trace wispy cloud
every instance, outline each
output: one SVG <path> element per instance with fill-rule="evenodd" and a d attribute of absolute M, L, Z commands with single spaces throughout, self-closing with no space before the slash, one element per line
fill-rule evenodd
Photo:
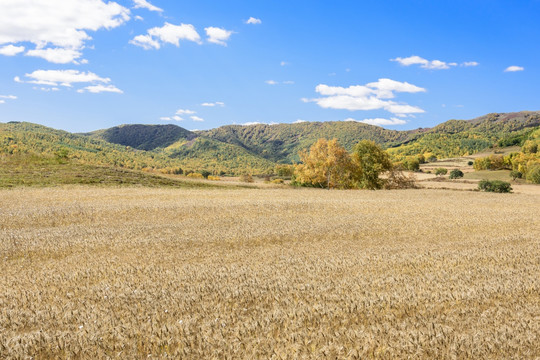
<path fill-rule="evenodd" d="M 111 80 L 110 78 L 103 78 L 91 72 L 83 72 L 76 70 L 37 70 L 33 72 L 25 74 L 26 79 L 22 79 L 18 76 L 14 77 L 14 81 L 20 83 L 27 83 L 47 86 L 52 87 L 62 86 L 65 87 L 72 87 L 76 84 L 87 83 L 88 85 L 78 90 L 79 93 L 89 92 L 94 93 L 107 92 L 122 93 L 122 91 L 113 85 L 110 84 Z"/>
<path fill-rule="evenodd" d="M 448 63 L 443 61 L 437 60 L 433 60 L 431 61 L 415 55 L 406 58 L 398 57 L 394 59 L 390 59 L 390 61 L 394 61 L 399 63 L 404 66 L 418 65 L 422 68 L 427 69 L 441 70 L 442 69 L 448 69 L 452 66 L 457 66 L 457 63 Z"/>
<path fill-rule="evenodd" d="M 510 66 L 505 69 L 504 72 L 515 72 L 524 71 L 524 67 L 518 66 L 512 65 L 514 66 Z"/>
<path fill-rule="evenodd" d="M 223 102 L 204 102 L 206 103 L 202 103 L 201 106 L 208 107 L 216 107 L 216 106 L 220 107 L 224 107 L 225 105 L 225 103 Z"/>
<path fill-rule="evenodd" d="M 135 4 L 134 9 L 142 8 L 146 9 L 150 11 L 161 12 L 163 12 L 163 9 L 160 8 L 153 5 L 147 1 L 145 0 L 133 0 L 133 1 Z"/>

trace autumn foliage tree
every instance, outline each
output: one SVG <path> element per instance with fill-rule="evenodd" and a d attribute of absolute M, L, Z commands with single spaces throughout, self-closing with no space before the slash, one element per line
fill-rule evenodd
<path fill-rule="evenodd" d="M 294 183 L 299 185 L 320 187 L 329 189 L 334 188 L 344 189 L 355 188 L 372 189 L 413 187 L 413 181 L 405 176 L 397 169 L 393 165 L 387 152 L 374 142 L 366 140 L 359 142 L 355 147 L 352 155 L 339 145 L 336 139 L 328 141 L 320 138 L 309 150 L 300 152 L 301 164 L 296 165 Z M 384 174 L 388 175 L 384 179 L 380 176 Z"/>
<path fill-rule="evenodd" d="M 316 143 L 312 145 L 309 151 L 304 150 L 299 153 L 302 164 L 297 165 L 295 171 L 295 182 L 298 184 L 326 188 L 350 188 L 355 185 L 357 172 L 350 155 L 343 147 L 338 144 L 337 138 L 329 141 L 321 138 Z"/>

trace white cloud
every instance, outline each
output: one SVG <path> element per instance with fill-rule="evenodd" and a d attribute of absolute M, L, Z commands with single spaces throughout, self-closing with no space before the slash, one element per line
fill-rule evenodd
<path fill-rule="evenodd" d="M 233 33 L 233 31 L 231 31 L 216 27 L 206 27 L 205 30 L 208 37 L 208 42 L 218 44 L 223 46 L 227 46 L 226 40 L 227 42 Z"/>
<path fill-rule="evenodd" d="M 524 71 L 524 67 L 518 66 L 513 65 L 515 66 L 510 66 L 505 69 L 504 72 L 513 72 Z"/>
<path fill-rule="evenodd" d="M 247 122 L 239 125 L 244 126 L 260 125 L 263 125 L 263 123 L 259 122 Z"/>
<path fill-rule="evenodd" d="M 285 66 L 289 65 L 289 63 L 285 61 L 281 61 L 280 64 L 280 66 Z"/>
<path fill-rule="evenodd" d="M 308 120 L 297 119 L 297 120 L 292 123 L 295 124 L 306 123 L 307 121 Z"/>
<path fill-rule="evenodd" d="M 0 95 L 0 99 L 6 99 L 13 100 L 17 99 L 17 96 L 11 95 Z"/>
<path fill-rule="evenodd" d="M 188 115 L 195 114 L 196 112 L 192 110 L 186 109 L 179 109 L 176 111 L 176 115 L 184 115 L 184 114 Z"/>
<path fill-rule="evenodd" d="M 465 67 L 474 67 L 479 65 L 479 63 L 475 61 L 471 61 L 467 62 L 463 62 L 461 65 Z"/>
<path fill-rule="evenodd" d="M 190 24 L 186 24 L 174 25 L 166 22 L 163 27 L 155 27 L 148 30 L 146 35 L 140 35 L 136 36 L 128 42 L 134 45 L 139 46 L 147 50 L 154 48 L 155 49 L 159 49 L 163 43 L 169 43 L 178 47 L 180 39 L 181 40 L 191 41 L 199 44 L 201 43 L 201 39 L 194 26 Z"/>
<path fill-rule="evenodd" d="M 0 48 L 0 55 L 10 56 L 14 56 L 22 52 L 24 52 L 25 48 L 24 46 L 15 46 L 10 44 L 10 45 L 5 46 Z"/>
<path fill-rule="evenodd" d="M 172 120 L 178 121 L 182 121 L 185 120 L 181 117 L 177 115 L 174 115 L 172 118 Z"/>
<path fill-rule="evenodd" d="M 8 44 L 4 51 L 16 51 L 20 53 L 20 46 L 8 47 L 11 45 L 26 42 L 35 44 L 35 49 L 30 49 L 28 55 L 42 57 L 46 60 L 60 61 L 64 63 L 73 62 L 80 57 L 87 41 L 92 40 L 87 31 L 97 31 L 101 29 L 111 29 L 119 26 L 129 20 L 130 13 L 128 9 L 113 1 L 104 2 L 103 0 L 72 0 L 68 1 L 52 0 L 1 0 L 0 5 L 0 45 Z"/>
<path fill-rule="evenodd" d="M 275 85 L 279 83 L 273 80 L 268 80 L 264 82 L 269 85 Z"/>
<path fill-rule="evenodd" d="M 208 107 L 217 107 L 215 106 L 224 107 L 225 105 L 225 103 L 221 102 L 204 102 L 206 103 L 202 103 L 201 106 Z"/>
<path fill-rule="evenodd" d="M 172 120 L 171 117 L 160 117 L 160 120 L 165 121 L 171 121 Z"/>
<path fill-rule="evenodd" d="M 58 91 L 57 86 L 71 87 L 75 84 L 87 83 L 87 86 L 77 90 L 77 92 L 82 93 L 86 92 L 97 93 L 106 92 L 123 93 L 122 91 L 113 85 L 109 84 L 112 80 L 109 78 L 103 78 L 91 72 L 81 72 L 77 70 L 37 70 L 33 72 L 25 74 L 26 80 L 22 80 L 20 77 L 16 76 L 13 81 L 20 83 L 30 83 L 32 84 L 49 86 L 40 88 L 36 87 L 35 89 L 45 91 Z"/>
<path fill-rule="evenodd" d="M 425 69 L 433 69 L 437 70 L 444 69 L 448 69 L 452 66 L 457 66 L 457 63 L 453 62 L 451 63 L 447 63 L 443 61 L 438 60 L 434 60 L 430 61 L 421 57 L 415 55 L 405 58 L 398 57 L 389 61 L 395 61 L 399 63 L 404 66 L 418 65 Z"/>
<path fill-rule="evenodd" d="M 404 120 L 403 120 L 396 118 L 387 119 L 381 118 L 366 119 L 362 120 L 358 120 L 351 118 L 347 118 L 349 119 L 345 119 L 345 121 L 350 121 L 368 124 L 371 125 L 379 126 L 383 126 L 402 125 L 408 123 Z"/>
<path fill-rule="evenodd" d="M 77 90 L 77 92 L 82 93 L 86 92 L 95 93 L 109 92 L 114 93 L 122 93 L 124 92 L 113 85 L 106 85 L 98 84 L 96 85 L 91 85 L 86 87 L 82 89 Z"/>
<path fill-rule="evenodd" d="M 288 85 L 290 85 L 295 84 L 295 82 L 293 81 L 288 80 L 290 81 L 284 81 L 283 84 Z"/>
<path fill-rule="evenodd" d="M 190 116 L 191 120 L 199 122 L 203 122 L 204 120 L 203 118 L 196 116 Z"/>
<path fill-rule="evenodd" d="M 361 110 L 374 110 L 383 109 L 394 114 L 400 114 L 423 113 L 423 109 L 403 103 L 399 103 L 389 100 L 395 98 L 395 94 L 400 92 L 411 93 L 425 92 L 425 89 L 406 82 L 401 82 L 389 79 L 379 79 L 378 81 L 362 85 L 351 86 L 346 88 L 342 87 L 330 86 L 323 84 L 318 85 L 315 90 L 324 97 L 313 99 L 302 99 L 303 102 L 316 102 L 321 108 L 344 109 L 352 111 Z"/>
<path fill-rule="evenodd" d="M 103 78 L 91 72 L 81 72 L 77 70 L 37 70 L 35 71 L 24 75 L 31 80 L 22 81 L 18 76 L 14 77 L 16 82 L 23 82 L 43 85 L 56 86 L 60 85 L 68 87 L 71 87 L 73 83 L 94 83 L 98 82 L 105 83 L 110 83 L 110 78 Z"/>
<path fill-rule="evenodd" d="M 75 58 L 76 59 L 82 56 L 81 52 L 77 50 L 62 48 L 49 48 L 45 49 L 38 49 L 30 50 L 24 55 L 28 56 L 39 57 L 44 59 L 51 63 L 64 64 L 75 62 Z"/>
<path fill-rule="evenodd" d="M 163 12 L 163 9 L 162 9 L 151 4 L 148 1 L 144 0 L 133 0 L 133 1 L 135 4 L 134 9 L 143 8 L 144 8 L 150 11 Z"/>
<path fill-rule="evenodd" d="M 5 100 L 0 100 L 0 104 L 4 104 L 5 102 Z"/>
<path fill-rule="evenodd" d="M 135 18 L 135 20 L 143 21 L 145 19 L 141 16 L 137 15 L 133 18 Z"/>
<path fill-rule="evenodd" d="M 260 24 L 263 22 L 260 19 L 252 17 L 250 17 L 246 22 L 246 24 Z"/>

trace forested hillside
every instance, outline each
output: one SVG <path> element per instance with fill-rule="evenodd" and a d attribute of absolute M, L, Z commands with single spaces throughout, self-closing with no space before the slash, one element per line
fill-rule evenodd
<path fill-rule="evenodd" d="M 292 124 L 284 124 L 268 125 L 262 124 L 247 126 L 235 125 L 225 126 L 211 130 L 198 132 L 200 135 L 225 142 L 238 145 L 274 162 L 286 163 L 299 161 L 298 152 L 311 146 L 320 138 L 335 139 L 349 151 L 361 140 L 371 140 L 383 146 L 395 145 L 403 142 L 410 138 L 414 131 L 404 131 L 388 130 L 381 127 L 355 122 L 340 122 L 307 122 Z"/>
<path fill-rule="evenodd" d="M 354 122 L 325 122 L 267 125 L 262 124 L 247 126 L 233 125 L 205 131 L 192 132 L 175 125 L 125 125 L 84 134 L 75 134 L 30 123 L 0 123 L 0 154 L 35 154 L 40 156 L 65 157 L 83 164 L 106 165 L 134 169 L 145 169 L 175 172 L 179 169 L 197 171 L 207 170 L 215 174 L 263 174 L 271 172 L 277 164 L 295 163 L 299 161 L 298 153 L 314 144 L 319 138 L 336 139 L 349 152 L 361 140 L 371 140 L 386 148 L 394 161 L 401 161 L 410 156 L 423 154 L 426 158 L 434 156 L 441 158 L 469 155 L 491 147 L 521 146 L 540 125 L 540 112 L 521 112 L 502 114 L 491 114 L 471 120 L 450 120 L 433 128 L 404 131 L 388 130 L 380 127 Z"/>

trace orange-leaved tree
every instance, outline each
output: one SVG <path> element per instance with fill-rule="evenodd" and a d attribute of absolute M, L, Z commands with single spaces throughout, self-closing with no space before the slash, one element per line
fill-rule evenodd
<path fill-rule="evenodd" d="M 302 185 L 312 186 L 326 188 L 338 188 L 342 189 L 355 187 L 358 180 L 359 170 L 353 162 L 348 152 L 334 139 L 329 141 L 322 138 L 312 145 L 309 151 L 304 150 L 299 153 L 302 164 L 296 165 L 295 170 L 295 182 Z"/>

